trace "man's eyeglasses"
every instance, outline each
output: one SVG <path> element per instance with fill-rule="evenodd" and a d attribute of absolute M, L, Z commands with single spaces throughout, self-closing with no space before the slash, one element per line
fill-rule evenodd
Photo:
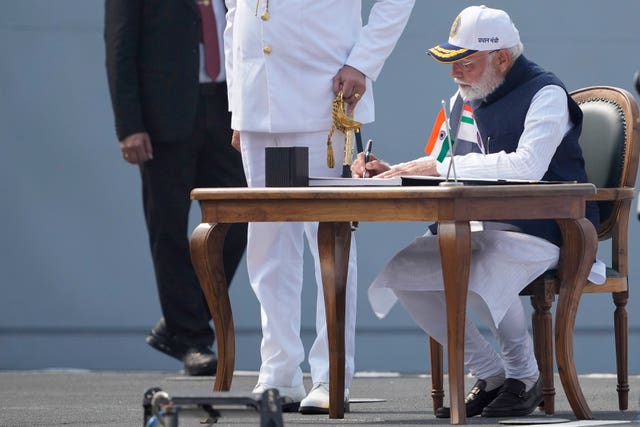
<path fill-rule="evenodd" d="M 473 61 L 460 62 L 456 63 L 460 65 L 464 72 L 470 72 L 474 70 L 475 66 L 475 65 L 478 60 L 477 59 Z M 490 51 L 484 56 L 487 56 L 500 50 L 501 49 L 498 49 Z"/>

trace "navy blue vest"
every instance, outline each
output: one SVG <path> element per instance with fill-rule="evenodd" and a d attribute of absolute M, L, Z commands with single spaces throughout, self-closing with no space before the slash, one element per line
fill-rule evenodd
<path fill-rule="evenodd" d="M 485 99 L 470 103 L 481 136 L 487 153 L 494 153 L 502 151 L 509 153 L 515 151 L 524 128 L 525 117 L 535 94 L 543 87 L 549 85 L 556 85 L 566 90 L 562 82 L 553 74 L 544 70 L 521 55 L 515 62 L 502 84 Z M 588 182 L 584 166 L 584 161 L 578 141 L 582 126 L 582 111 L 567 93 L 569 114 L 574 126 L 565 136 L 556 151 L 545 174 L 542 179 L 567 181 Z M 560 230 L 554 220 L 500 220 L 518 226 L 525 233 L 544 238 L 557 245 L 561 243 Z M 586 214 L 587 218 L 598 228 L 599 220 L 597 205 L 588 201 Z M 469 144 L 473 147 L 456 147 L 455 152 L 481 151 L 476 144 Z"/>

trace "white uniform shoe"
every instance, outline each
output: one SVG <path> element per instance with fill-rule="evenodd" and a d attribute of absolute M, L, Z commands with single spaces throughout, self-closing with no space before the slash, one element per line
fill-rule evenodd
<path fill-rule="evenodd" d="M 309 393 L 300 403 L 299 412 L 303 414 L 329 414 L 329 383 L 316 383 Z M 344 398 L 344 413 L 349 412 L 349 389 L 345 389 Z"/>
<path fill-rule="evenodd" d="M 274 386 L 262 383 L 258 383 L 254 388 L 252 392 L 257 399 L 261 398 L 264 392 L 269 389 L 277 389 L 279 393 L 282 408 L 282 412 L 296 412 L 298 411 L 301 400 L 305 398 L 306 392 L 304 385 L 293 387 Z"/>

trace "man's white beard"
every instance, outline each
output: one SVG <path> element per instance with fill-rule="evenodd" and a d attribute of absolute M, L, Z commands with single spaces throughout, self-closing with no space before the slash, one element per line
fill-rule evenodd
<path fill-rule="evenodd" d="M 504 78 L 499 74 L 497 69 L 490 64 L 487 64 L 487 66 L 479 81 L 475 83 L 469 83 L 455 77 L 453 81 L 459 85 L 459 91 L 464 101 L 481 100 L 485 98 L 493 92 L 504 82 Z M 468 85 L 463 87 L 461 84 Z"/>

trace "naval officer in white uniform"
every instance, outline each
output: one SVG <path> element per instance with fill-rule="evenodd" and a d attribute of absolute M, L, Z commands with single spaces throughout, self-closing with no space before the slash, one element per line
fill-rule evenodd
<path fill-rule="evenodd" d="M 342 171 L 344 136 L 337 131 L 332 139 L 336 168 L 327 167 L 327 135 L 331 126 L 331 104 L 339 90 L 356 120 L 366 124 L 374 120 L 372 84 L 402 33 L 415 0 L 379 0 L 374 3 L 365 26 L 361 17 L 361 0 L 227 0 L 228 13 L 225 34 L 226 66 L 230 109 L 232 113 L 233 143 L 241 152 L 249 188 L 265 186 L 265 147 L 308 146 L 310 176 L 340 176 Z M 251 285 L 261 305 L 262 338 L 261 353 L 262 363 L 255 394 L 275 386 L 284 398 L 284 410 L 300 407 L 301 413 L 328 413 L 329 360 L 323 296 L 317 250 L 317 223 L 250 223 L 248 234 L 247 261 Z M 316 339 L 308 354 L 313 387 L 308 396 L 304 388 L 300 363 L 304 360 L 305 352 L 300 336 L 302 269 L 305 234 L 314 257 L 317 286 Z M 347 283 L 345 401 L 354 371 L 356 300 L 356 247 L 352 240 Z"/>

